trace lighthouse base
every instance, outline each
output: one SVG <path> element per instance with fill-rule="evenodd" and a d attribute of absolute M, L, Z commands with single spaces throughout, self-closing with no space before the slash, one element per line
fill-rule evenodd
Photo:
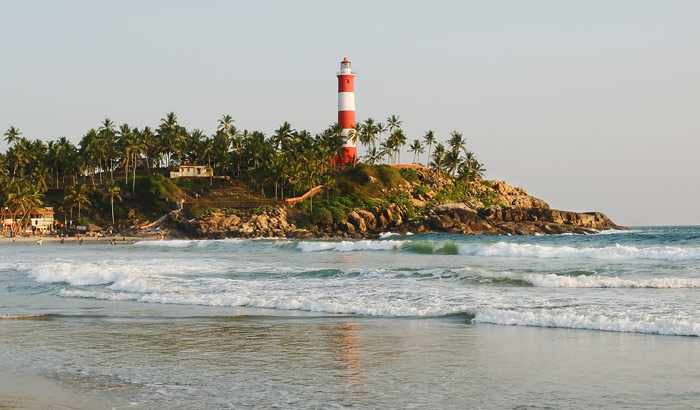
<path fill-rule="evenodd" d="M 356 147 L 342 147 L 335 156 L 332 160 L 332 165 L 349 165 L 356 164 L 358 161 L 357 155 L 357 151 Z"/>

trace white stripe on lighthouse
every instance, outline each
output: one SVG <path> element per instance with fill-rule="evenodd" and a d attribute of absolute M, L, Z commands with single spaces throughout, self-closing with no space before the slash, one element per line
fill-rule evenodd
<path fill-rule="evenodd" d="M 355 111 L 355 101 L 354 92 L 338 92 L 338 111 Z"/>
<path fill-rule="evenodd" d="M 346 138 L 346 140 L 342 147 L 356 147 L 356 142 L 353 142 L 351 137 L 350 139 L 350 133 L 351 129 L 344 129 L 341 131 L 341 135 Z"/>

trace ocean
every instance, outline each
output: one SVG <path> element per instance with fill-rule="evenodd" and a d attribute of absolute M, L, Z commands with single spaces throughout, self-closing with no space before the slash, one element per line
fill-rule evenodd
<path fill-rule="evenodd" d="M 500 237 L 442 234 L 390 235 L 371 240 L 298 240 L 278 239 L 197 241 L 193 240 L 149 241 L 111 245 L 106 241 L 23 243 L 0 243 L 0 373 L 33 375 L 97 400 L 107 408 L 444 408 L 522 409 L 561 408 L 700 408 L 700 227 L 640 227 L 625 231 L 610 231 L 592 235 L 517 236 Z"/>

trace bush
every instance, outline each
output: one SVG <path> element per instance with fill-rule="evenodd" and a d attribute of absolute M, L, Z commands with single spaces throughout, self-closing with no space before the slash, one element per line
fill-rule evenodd
<path fill-rule="evenodd" d="M 208 179 L 200 178 L 177 178 L 175 183 L 176 185 L 189 191 L 198 190 L 203 189 L 208 187 L 209 183 Z"/>
<path fill-rule="evenodd" d="M 332 216 L 333 222 L 339 222 L 343 220 L 347 219 L 347 211 L 337 207 L 329 206 L 327 209 L 329 210 Z"/>
<path fill-rule="evenodd" d="M 411 168 L 401 167 L 399 171 L 400 174 L 406 181 L 413 182 L 418 180 L 418 176 L 415 170 L 416 169 Z"/>
<path fill-rule="evenodd" d="M 430 188 L 426 186 L 421 185 L 419 186 L 414 187 L 414 192 L 421 195 L 424 195 L 430 191 Z"/>
<path fill-rule="evenodd" d="M 181 191 L 172 181 L 161 174 L 155 174 L 144 178 L 138 179 L 136 183 L 137 191 L 142 195 L 154 200 L 165 200 L 174 201 L 181 195 Z"/>
<path fill-rule="evenodd" d="M 333 221 L 333 216 L 329 210 L 321 207 L 318 207 L 313 210 L 311 219 L 312 223 L 317 224 L 321 224 L 330 225 Z"/>

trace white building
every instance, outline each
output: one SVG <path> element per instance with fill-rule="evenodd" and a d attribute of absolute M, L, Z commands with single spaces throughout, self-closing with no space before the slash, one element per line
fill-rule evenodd
<path fill-rule="evenodd" d="M 170 171 L 170 178 L 195 177 L 201 177 L 210 178 L 214 176 L 212 167 L 208 165 L 180 165 L 178 171 Z"/>
<path fill-rule="evenodd" d="M 52 207 L 46 207 L 44 208 L 33 209 L 30 213 L 31 229 L 32 232 L 36 233 L 40 231 L 45 234 L 54 230 L 54 211 Z"/>

